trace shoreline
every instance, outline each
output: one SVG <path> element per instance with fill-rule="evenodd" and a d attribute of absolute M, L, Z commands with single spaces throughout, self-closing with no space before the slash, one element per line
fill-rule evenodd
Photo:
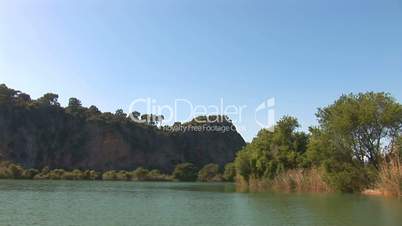
<path fill-rule="evenodd" d="M 108 180 L 98 179 L 94 180 L 88 179 L 31 179 L 23 178 L 19 179 L 13 178 L 0 178 L 0 181 L 4 180 L 17 181 L 81 181 L 86 181 L 91 182 L 95 181 L 104 182 L 148 182 L 153 183 L 151 182 L 166 183 L 192 183 L 213 184 L 217 183 L 218 184 L 222 183 L 233 184 L 236 188 L 236 192 L 247 193 L 260 193 L 271 192 L 289 194 L 305 193 L 314 194 L 324 194 L 337 193 L 334 191 L 313 191 L 309 190 L 301 191 L 293 190 L 295 191 L 285 190 L 281 190 L 273 189 L 258 187 L 258 189 L 252 188 L 248 185 L 242 183 L 238 183 L 229 181 L 191 181 L 169 180 L 116 180 L 118 179 L 112 180 Z M 376 197 L 397 198 L 402 198 L 402 196 L 398 197 L 383 191 L 380 189 L 367 189 L 357 193 L 350 193 L 359 195 Z M 339 192 L 342 194 L 349 194 L 344 192 Z"/>

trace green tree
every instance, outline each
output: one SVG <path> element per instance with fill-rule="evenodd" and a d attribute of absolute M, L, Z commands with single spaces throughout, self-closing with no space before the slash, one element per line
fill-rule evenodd
<path fill-rule="evenodd" d="M 309 136 L 303 132 L 295 131 L 299 126 L 296 118 L 285 116 L 279 120 L 273 131 L 264 129 L 259 132 L 256 138 L 249 144 L 240 151 L 237 155 L 235 162 L 237 173 L 247 180 L 251 177 L 258 178 L 272 178 L 279 173 L 290 169 L 294 169 L 303 165 L 303 156 L 306 151 L 308 142 Z"/>
<path fill-rule="evenodd" d="M 69 101 L 68 105 L 65 110 L 67 111 L 65 112 L 76 115 L 81 115 L 79 114 L 83 113 L 84 109 L 80 100 L 76 98 L 73 97 L 69 99 Z"/>
<path fill-rule="evenodd" d="M 73 97 L 69 99 L 68 108 L 74 109 L 78 109 L 82 108 L 82 102 L 78 99 Z"/>
<path fill-rule="evenodd" d="M 378 170 L 383 157 L 391 151 L 392 147 L 400 133 L 402 118 L 402 110 L 401 105 L 394 100 L 389 94 L 368 92 L 369 93 L 352 94 L 342 96 L 333 104 L 318 111 L 317 115 L 319 122 L 319 127 L 310 129 L 311 136 L 306 157 L 310 164 L 316 166 L 322 166 L 325 170 L 325 178 L 330 185 L 337 190 L 348 192 L 360 191 L 374 185 L 377 179 Z"/>
<path fill-rule="evenodd" d="M 175 168 L 175 169 L 172 175 L 174 179 L 181 181 L 195 181 L 197 178 L 198 171 L 196 167 L 191 163 L 181 163 L 183 164 L 178 164 Z"/>
<path fill-rule="evenodd" d="M 227 181 L 233 182 L 235 180 L 236 174 L 236 168 L 234 163 L 229 163 L 225 165 L 224 170 L 223 178 Z"/>
<path fill-rule="evenodd" d="M 148 177 L 149 172 L 150 171 L 141 167 L 140 167 L 138 168 L 134 171 L 133 170 L 132 177 L 133 179 L 139 181 L 146 181 Z"/>
<path fill-rule="evenodd" d="M 368 92 L 369 93 L 360 93 L 356 95 L 352 94 L 343 96 L 333 104 L 318 111 L 317 115 L 320 125 L 320 129 L 328 136 L 333 147 L 335 147 L 337 152 L 347 152 L 350 157 L 359 161 L 363 165 L 367 162 L 378 169 L 382 154 L 389 151 L 388 147 L 394 142 L 401 132 L 402 124 L 402 106 L 393 98 L 389 94 Z"/>
<path fill-rule="evenodd" d="M 211 181 L 213 181 L 219 174 L 219 166 L 216 164 L 206 164 L 198 173 L 198 181 L 206 182 Z"/>
<path fill-rule="evenodd" d="M 150 114 L 144 114 L 142 115 L 141 116 L 141 120 L 146 123 L 146 124 L 151 126 L 155 126 L 157 122 L 156 119 L 156 115 Z"/>
<path fill-rule="evenodd" d="M 96 119 L 98 119 L 101 114 L 101 112 L 96 106 L 92 105 L 86 110 L 86 112 L 85 113 L 87 118 L 91 120 Z"/>
<path fill-rule="evenodd" d="M 48 93 L 38 99 L 37 102 L 42 105 L 51 106 L 60 106 L 59 102 L 58 101 L 58 95 L 53 93 Z"/>
<path fill-rule="evenodd" d="M 246 146 L 245 148 L 238 152 L 235 160 L 235 164 L 236 172 L 241 176 L 247 181 L 250 179 L 250 176 L 252 172 L 251 157 L 251 151 Z"/>
<path fill-rule="evenodd" d="M 18 106 L 27 106 L 32 101 L 30 96 L 27 94 L 20 92 L 18 92 L 17 97 L 16 95 L 15 101 Z"/>
<path fill-rule="evenodd" d="M 18 91 L 11 89 L 10 89 L 4 84 L 0 84 L 0 104 L 8 104 L 12 102 L 13 98 L 17 95 Z"/>
<path fill-rule="evenodd" d="M 141 120 L 147 124 L 147 125 L 152 126 L 158 126 L 156 125 L 161 124 L 164 119 L 164 116 L 162 115 L 147 114 L 143 114 L 142 116 L 141 114 Z"/>
<path fill-rule="evenodd" d="M 116 180 L 116 176 L 117 172 L 114 170 L 109 170 L 111 171 L 107 171 L 102 174 L 102 180 Z"/>
<path fill-rule="evenodd" d="M 123 120 L 127 118 L 127 113 L 126 115 L 122 109 L 118 109 L 117 111 L 116 109 L 115 115 L 119 120 Z"/>

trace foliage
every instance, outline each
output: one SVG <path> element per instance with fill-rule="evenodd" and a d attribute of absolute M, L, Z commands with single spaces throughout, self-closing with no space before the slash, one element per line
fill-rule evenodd
<path fill-rule="evenodd" d="M 132 176 L 133 181 L 134 180 L 141 181 L 146 181 L 148 177 L 149 173 L 149 171 L 148 170 L 141 167 L 137 168 L 134 172 L 133 170 Z"/>
<path fill-rule="evenodd" d="M 0 161 L 0 179 L 32 179 L 35 175 L 39 173 L 37 170 L 31 169 L 24 169 L 22 166 L 5 161 Z"/>
<path fill-rule="evenodd" d="M 261 130 L 253 141 L 237 154 L 235 162 L 236 169 L 240 176 L 241 176 L 247 180 L 252 177 L 257 178 L 273 178 L 279 173 L 290 169 L 294 169 L 301 165 L 303 161 L 302 156 L 306 151 L 308 139 L 308 135 L 302 132 L 297 132 L 296 129 L 300 126 L 294 117 L 285 116 L 276 125 L 273 132 L 265 129 Z"/>
<path fill-rule="evenodd" d="M 341 96 L 335 103 L 318 111 L 317 116 L 320 126 L 310 128 L 309 134 L 296 131 L 298 124 L 297 119 L 290 117 L 284 117 L 276 125 L 273 132 L 266 130 L 261 130 L 255 139 L 238 153 L 235 162 L 236 173 L 246 181 L 263 181 L 268 180 L 271 187 L 281 178 L 285 178 L 280 184 L 287 184 L 293 181 L 292 173 L 296 169 L 323 168 L 322 178 L 332 189 L 347 192 L 358 192 L 374 186 L 378 180 L 378 174 L 380 163 L 391 151 L 395 147 L 396 152 L 401 152 L 400 148 L 402 121 L 402 106 L 388 94 L 367 92 L 369 93 L 352 94 Z"/>
<path fill-rule="evenodd" d="M 81 115 L 84 111 L 85 110 L 82 106 L 82 104 L 80 100 L 76 98 L 70 98 L 69 101 L 68 105 L 65 110 L 68 113 L 77 116 L 81 116 Z"/>
<path fill-rule="evenodd" d="M 326 170 L 326 178 L 329 184 L 337 190 L 348 192 L 360 191 L 373 186 L 378 178 L 379 165 L 385 155 L 390 152 L 389 148 L 395 143 L 400 131 L 402 123 L 402 109 L 400 104 L 387 94 L 370 92 L 356 95 L 351 94 L 343 96 L 332 105 L 319 110 L 317 114 L 320 125 L 320 127 L 311 130 L 312 136 L 308 147 L 307 158 L 315 165 L 322 164 Z"/>
<path fill-rule="evenodd" d="M 48 93 L 38 99 L 37 102 L 38 103 L 41 105 L 46 106 L 54 106 L 59 107 L 60 105 L 58 101 L 58 95 L 53 93 Z"/>
<path fill-rule="evenodd" d="M 147 125 L 151 126 L 155 126 L 159 124 L 161 124 L 164 119 L 164 116 L 162 115 L 146 114 L 144 114 L 140 116 L 141 120 L 145 122 Z M 136 116 L 135 114 L 134 116 Z"/>
<path fill-rule="evenodd" d="M 329 137 L 331 145 L 335 148 L 337 152 L 345 152 L 349 153 L 351 157 L 363 165 L 367 162 L 378 169 L 382 154 L 389 151 L 387 148 L 393 143 L 400 133 L 402 126 L 402 106 L 392 98 L 389 94 L 368 92 L 370 93 L 360 93 L 356 95 L 352 94 L 343 96 L 333 104 L 318 111 L 317 115 L 320 125 L 320 129 Z"/>
<path fill-rule="evenodd" d="M 198 181 L 205 182 L 213 181 L 218 180 L 219 174 L 219 166 L 216 164 L 206 164 L 198 173 Z"/>
<path fill-rule="evenodd" d="M 129 172 L 124 170 L 119 170 L 121 171 L 117 171 L 115 175 L 115 180 L 122 181 L 126 181 L 130 180 L 132 176 Z"/>
<path fill-rule="evenodd" d="M 178 164 L 175 168 L 175 169 L 172 175 L 174 179 L 181 181 L 196 181 L 198 172 L 197 168 L 191 163 L 181 163 L 183 164 Z"/>
<path fill-rule="evenodd" d="M 229 163 L 225 165 L 223 177 L 225 181 L 234 182 L 236 175 L 236 168 L 234 163 Z"/>
<path fill-rule="evenodd" d="M 116 178 L 116 171 L 114 170 L 110 170 L 112 171 L 107 171 L 102 174 L 102 180 L 116 180 L 117 176 Z"/>
<path fill-rule="evenodd" d="M 170 181 L 172 180 L 171 176 L 163 174 L 158 170 L 153 170 L 149 171 L 149 172 L 147 176 L 147 181 Z"/>

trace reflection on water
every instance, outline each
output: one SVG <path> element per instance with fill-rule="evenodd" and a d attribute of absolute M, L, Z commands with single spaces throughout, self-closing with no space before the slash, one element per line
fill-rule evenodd
<path fill-rule="evenodd" d="M 71 226 L 76 225 L 89 226 L 140 225 L 243 225 L 295 225 L 364 226 L 386 226 L 401 225 L 402 219 L 402 201 L 377 197 L 368 197 L 356 195 L 328 194 L 290 194 L 268 193 L 259 194 L 237 193 L 233 184 L 221 183 L 204 184 L 200 183 L 113 182 L 43 181 L 22 181 L 0 180 L 0 225 L 38 225 L 42 226 L 51 225 Z"/>

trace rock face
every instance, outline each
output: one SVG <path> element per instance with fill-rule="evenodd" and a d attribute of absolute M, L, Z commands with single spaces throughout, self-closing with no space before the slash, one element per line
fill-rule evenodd
<path fill-rule="evenodd" d="M 0 158 L 18 163 L 28 168 L 40 168 L 45 167 L 71 169 L 77 168 L 101 170 L 120 169 L 131 170 L 141 166 L 152 169 L 158 169 L 164 172 L 171 172 L 176 164 L 184 162 L 191 162 L 200 167 L 209 163 L 215 163 L 221 166 L 234 160 L 236 152 L 245 145 L 243 138 L 236 131 L 222 132 L 168 132 L 156 127 L 135 123 L 125 118 L 119 118 L 115 115 L 109 113 L 91 112 L 86 108 L 81 108 L 77 111 L 61 107 L 53 102 L 49 104 L 30 100 L 18 101 L 18 94 L 8 98 L 2 97 L 0 91 Z M 229 121 L 224 124 L 232 126 Z"/>

